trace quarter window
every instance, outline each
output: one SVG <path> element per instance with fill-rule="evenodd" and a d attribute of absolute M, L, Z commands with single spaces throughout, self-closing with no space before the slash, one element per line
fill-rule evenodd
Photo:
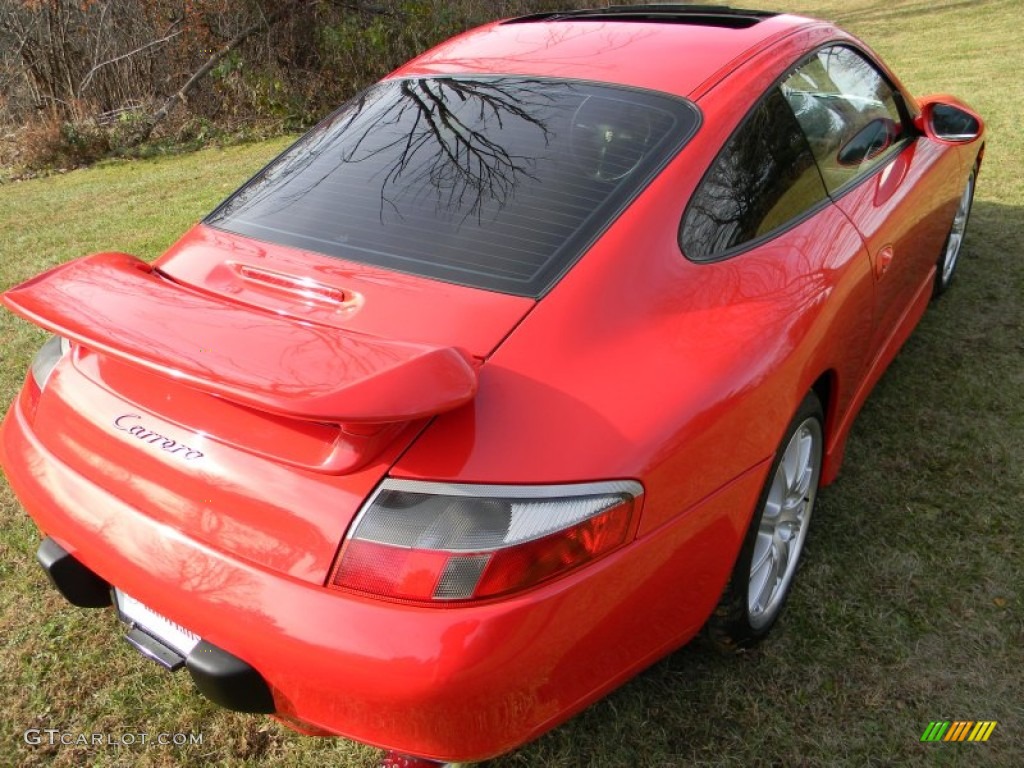
<path fill-rule="evenodd" d="M 726 145 L 698 187 L 684 216 L 680 232 L 680 244 L 686 256 L 694 261 L 708 261 L 720 258 L 739 246 L 777 231 L 821 202 L 827 195 L 809 147 L 789 105 L 778 88 L 773 88 L 752 112 Z"/>
<path fill-rule="evenodd" d="M 857 52 L 842 46 L 833 46 L 820 51 L 783 81 L 781 90 L 805 133 L 830 194 L 877 168 L 891 156 L 891 151 L 907 134 L 894 90 L 875 68 Z"/>

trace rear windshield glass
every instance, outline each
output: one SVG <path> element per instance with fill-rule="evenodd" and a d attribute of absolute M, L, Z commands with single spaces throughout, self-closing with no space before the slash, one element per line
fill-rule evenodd
<path fill-rule="evenodd" d="M 399 79 L 381 83 L 353 99 L 290 148 L 210 215 L 206 224 L 250 237 L 426 277 L 524 296 L 539 296 L 549 288 L 697 127 L 698 113 L 689 102 L 658 93 L 582 82 L 515 77 Z"/>

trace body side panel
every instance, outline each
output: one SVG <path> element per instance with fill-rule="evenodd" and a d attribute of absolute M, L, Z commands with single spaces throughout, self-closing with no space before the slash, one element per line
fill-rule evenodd
<path fill-rule="evenodd" d="M 716 264 L 692 264 L 678 251 L 677 230 L 686 202 L 718 150 L 761 93 L 802 53 L 787 48 L 781 58 L 768 51 L 751 63 L 750 72 L 731 76 L 701 101 L 704 125 L 683 151 L 523 323 L 481 371 L 481 393 L 472 404 L 438 418 L 396 466 L 395 474 L 406 477 L 491 482 L 573 481 L 622 476 L 644 478 L 648 494 L 641 530 L 655 529 L 773 453 L 794 410 L 819 375 L 835 369 L 840 385 L 840 411 L 849 404 L 866 368 L 873 298 L 870 265 L 860 237 L 841 212 L 827 204 L 815 215 L 751 251 Z"/>

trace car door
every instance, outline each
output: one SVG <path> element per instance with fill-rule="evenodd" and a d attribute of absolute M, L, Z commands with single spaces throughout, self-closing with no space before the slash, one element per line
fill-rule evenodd
<path fill-rule="evenodd" d="M 959 166 L 956 156 L 915 133 L 903 95 L 865 54 L 845 45 L 832 45 L 816 52 L 793 71 L 780 86 L 808 140 L 830 197 L 860 231 L 870 254 L 875 282 L 874 328 L 871 341 L 872 359 L 890 347 L 911 307 L 931 285 L 930 269 L 937 261 L 953 214 L 948 201 L 955 200 Z"/>

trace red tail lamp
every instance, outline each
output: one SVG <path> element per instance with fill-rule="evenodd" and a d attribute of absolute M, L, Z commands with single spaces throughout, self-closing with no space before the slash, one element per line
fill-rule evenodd
<path fill-rule="evenodd" d="M 344 544 L 329 583 L 331 587 L 395 599 L 442 604 L 491 598 L 519 591 L 564 574 L 610 552 L 626 542 L 642 487 L 633 480 L 547 486 L 461 485 L 387 479 L 360 512 Z"/>

